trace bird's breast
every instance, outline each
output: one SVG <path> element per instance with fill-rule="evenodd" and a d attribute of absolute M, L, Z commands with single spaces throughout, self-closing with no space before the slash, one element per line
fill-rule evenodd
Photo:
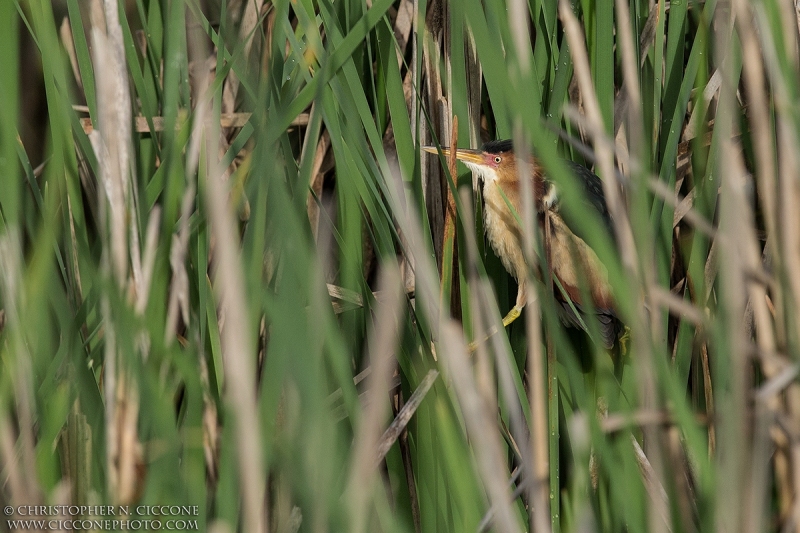
<path fill-rule="evenodd" d="M 613 299 L 608 277 L 607 270 L 594 251 L 585 241 L 573 233 L 559 215 L 555 212 L 548 212 L 546 216 L 549 220 L 549 234 L 545 238 L 550 264 L 554 274 L 562 284 L 566 291 L 575 302 L 581 302 L 580 293 L 581 279 L 585 280 L 595 306 L 601 309 L 613 309 Z"/>
<path fill-rule="evenodd" d="M 608 277 L 607 270 L 594 251 L 585 241 L 573 233 L 557 211 L 550 209 L 540 214 L 541 230 L 545 229 L 544 219 L 549 219 L 549 235 L 544 240 L 553 275 L 557 277 L 573 300 L 580 303 L 581 279 L 585 282 L 595 306 L 607 309 L 613 308 L 613 299 Z M 508 272 L 518 280 L 525 278 L 527 266 L 522 250 L 522 233 L 517 220 L 509 204 L 519 213 L 521 208 L 518 204 L 518 196 L 511 190 L 505 195 L 497 182 L 486 182 L 484 186 L 485 216 L 485 229 L 488 240 Z"/>
<path fill-rule="evenodd" d="M 520 227 L 515 216 L 508 204 L 511 203 L 519 213 L 519 207 L 513 204 L 515 199 L 504 195 L 497 183 L 486 181 L 483 192 L 485 204 L 484 216 L 487 239 L 509 273 L 518 280 L 526 276 L 526 263 L 522 252 Z"/>

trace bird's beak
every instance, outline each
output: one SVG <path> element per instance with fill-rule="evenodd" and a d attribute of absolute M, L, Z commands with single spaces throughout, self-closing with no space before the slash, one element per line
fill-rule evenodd
<path fill-rule="evenodd" d="M 480 150 L 466 149 L 456 149 L 455 156 L 458 160 L 479 165 L 485 165 L 483 154 Z M 423 146 L 421 150 L 434 154 L 438 154 L 439 152 L 435 146 Z M 441 152 L 444 157 L 448 157 L 452 151 L 448 148 L 442 147 Z"/>

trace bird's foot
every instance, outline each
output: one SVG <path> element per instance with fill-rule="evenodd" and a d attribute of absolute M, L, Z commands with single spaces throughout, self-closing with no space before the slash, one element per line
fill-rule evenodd
<path fill-rule="evenodd" d="M 522 308 L 516 304 L 508 313 L 504 318 L 502 322 L 504 327 L 507 327 L 519 317 L 521 313 Z"/>
<path fill-rule="evenodd" d="M 628 326 L 624 326 L 624 330 L 618 339 L 619 346 L 619 350 L 620 355 L 624 358 L 628 356 L 628 345 L 630 341 L 631 335 L 631 331 Z"/>
<path fill-rule="evenodd" d="M 496 328 L 492 327 L 489 333 L 480 341 L 476 340 L 469 343 L 467 347 L 469 355 L 470 354 L 474 353 L 479 345 L 489 340 L 489 338 L 497 332 Z"/>
<path fill-rule="evenodd" d="M 519 306 L 514 306 L 502 320 L 503 327 L 507 327 L 521 315 L 522 308 Z M 468 344 L 468 353 L 474 353 L 480 343 L 485 342 L 493 335 L 498 332 L 494 328 L 480 341 L 474 341 Z"/>

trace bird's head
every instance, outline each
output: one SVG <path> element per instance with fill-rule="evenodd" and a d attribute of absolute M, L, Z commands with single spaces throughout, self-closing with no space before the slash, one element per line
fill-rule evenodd
<path fill-rule="evenodd" d="M 496 183 L 508 193 L 519 191 L 519 175 L 517 169 L 517 164 L 511 139 L 487 142 L 479 149 L 455 149 L 455 157 L 473 171 L 481 181 L 487 184 Z M 549 180 L 545 179 L 542 167 L 535 161 L 531 168 L 536 206 L 539 211 L 543 211 L 552 207 L 556 204 L 558 199 L 555 185 Z M 422 150 L 434 154 L 439 153 L 436 147 L 424 146 Z M 450 148 L 442 148 L 441 152 L 446 158 L 451 154 Z"/>
<path fill-rule="evenodd" d="M 476 173 L 478 177 L 486 183 L 490 183 L 495 181 L 516 180 L 517 176 L 516 162 L 511 141 L 494 141 L 485 144 L 481 149 L 455 149 L 455 157 Z M 421 148 L 427 152 L 434 154 L 438 153 L 437 147 L 425 146 Z M 441 148 L 442 153 L 446 158 L 451 152 L 450 148 Z"/>

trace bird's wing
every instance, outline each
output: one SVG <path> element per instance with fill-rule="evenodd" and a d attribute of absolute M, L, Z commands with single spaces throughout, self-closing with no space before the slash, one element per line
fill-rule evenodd
<path fill-rule="evenodd" d="M 604 305 L 587 307 L 573 300 L 574 309 L 564 298 L 560 293 L 556 290 L 557 299 L 561 305 L 560 313 L 562 321 L 574 327 L 582 327 L 581 321 L 575 314 L 574 310 L 583 316 L 583 321 L 587 320 L 587 314 L 591 313 L 596 316 L 602 343 L 606 348 L 612 347 L 621 331 L 621 324 L 618 319 L 612 305 L 609 301 Z M 588 209 L 593 209 L 600 218 L 613 241 L 615 241 L 612 219 L 608 210 L 601 179 L 586 167 L 571 161 L 566 161 L 569 167 L 581 183 L 584 196 L 583 200 Z M 570 223 L 569 216 L 562 211 L 559 215 L 569 231 L 586 241 L 586 236 L 579 231 L 580 224 Z M 573 268 L 570 264 L 563 266 Z"/>
<path fill-rule="evenodd" d="M 609 233 L 610 237 L 614 240 L 615 236 L 613 229 L 613 223 L 609 212 L 604 193 L 601 179 L 589 169 L 580 164 L 567 160 L 568 166 L 581 183 L 584 196 L 584 200 L 596 213 L 600 218 Z M 578 236 L 585 240 L 585 236 L 578 232 L 575 224 L 570 224 L 570 219 L 562 214 L 562 216 L 573 232 Z"/>
<path fill-rule="evenodd" d="M 606 349 L 612 348 L 623 330 L 622 324 L 617 317 L 614 309 L 599 309 L 591 308 L 591 311 L 596 317 L 602 344 Z M 558 314 L 562 322 L 568 326 L 580 329 L 584 329 L 584 324 L 588 324 L 588 313 L 586 308 L 581 304 L 573 301 L 571 306 L 561 295 L 556 292 L 557 296 L 556 301 Z M 581 319 L 577 317 L 572 307 L 581 315 Z"/>

